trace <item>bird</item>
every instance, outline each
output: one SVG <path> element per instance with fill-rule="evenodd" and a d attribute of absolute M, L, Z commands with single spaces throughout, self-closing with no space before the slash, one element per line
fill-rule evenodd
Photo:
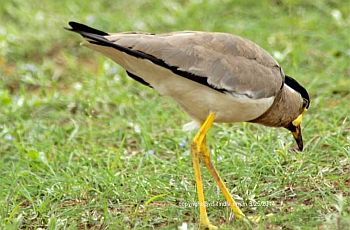
<path fill-rule="evenodd" d="M 207 131 L 216 123 L 249 122 L 271 127 L 280 127 L 285 128 L 291 132 L 297 144 L 297 150 L 303 151 L 303 142 L 301 130 L 301 123 L 304 115 L 310 105 L 309 93 L 297 80 L 285 74 L 282 68 L 267 51 L 248 39 L 228 33 L 216 32 L 184 31 L 154 34 L 143 32 L 126 32 L 108 33 L 77 22 L 70 21 L 65 29 L 80 34 L 85 40 L 84 45 L 107 56 L 126 70 L 127 75 L 142 84 L 152 88 L 162 95 L 173 98 L 186 113 L 199 125 L 190 147 L 199 208 L 199 225 L 201 229 L 218 229 L 209 219 L 207 213 L 200 164 L 204 165 L 214 179 L 230 207 L 236 219 L 243 219 L 247 218 L 233 198 L 212 162 L 210 152 L 206 142 Z"/>

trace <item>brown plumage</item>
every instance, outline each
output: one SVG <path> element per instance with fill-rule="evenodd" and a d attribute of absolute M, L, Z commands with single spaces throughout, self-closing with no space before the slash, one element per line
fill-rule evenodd
<path fill-rule="evenodd" d="M 303 103 L 303 99 L 300 94 L 291 89 L 289 86 L 284 86 L 276 96 L 273 104 L 267 111 L 257 118 L 251 121 L 252 122 L 274 127 L 288 127 L 291 121 L 295 120 L 304 110 Z"/>
<path fill-rule="evenodd" d="M 207 217 L 199 161 L 203 162 L 215 180 L 237 218 L 244 218 L 243 214 L 233 199 L 220 176 L 211 162 L 210 155 L 206 142 L 206 133 L 214 122 L 252 122 L 275 127 L 284 127 L 291 131 L 298 145 L 299 150 L 303 150 L 303 145 L 300 125 L 303 113 L 309 108 L 310 100 L 307 91 L 294 79 L 285 75 L 279 64 L 263 49 L 251 41 L 231 34 L 221 33 L 190 31 L 177 32 L 162 34 L 154 34 L 133 32 L 123 33 L 108 33 L 71 21 L 67 29 L 80 34 L 88 41 L 87 46 L 104 54 L 126 69 L 129 76 L 143 84 L 150 86 L 162 94 L 171 97 L 197 122 L 202 124 L 191 145 L 191 150 L 199 203 L 201 227 L 208 229 L 215 229 Z"/>

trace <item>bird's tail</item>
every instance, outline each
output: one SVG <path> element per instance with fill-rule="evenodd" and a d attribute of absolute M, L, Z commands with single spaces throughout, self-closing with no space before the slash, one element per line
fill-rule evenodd
<path fill-rule="evenodd" d="M 83 37 L 90 43 L 98 45 L 109 46 L 111 46 L 112 42 L 105 38 L 105 36 L 109 36 L 109 34 L 103 31 L 87 26 L 83 24 L 71 21 L 70 20 L 69 25 L 71 28 L 66 27 L 64 28 L 70 31 L 75 32 L 79 34 Z"/>
<path fill-rule="evenodd" d="M 69 24 L 72 28 L 64 28 L 70 31 L 78 33 L 88 41 L 89 43 L 100 46 L 111 47 L 132 56 L 139 58 L 147 59 L 156 64 L 163 65 L 165 65 L 163 61 L 143 52 L 126 47 L 120 45 L 111 41 L 106 38 L 111 35 L 107 33 L 85 25 L 83 24 L 71 21 Z"/>
<path fill-rule="evenodd" d="M 64 28 L 70 31 L 76 32 L 82 35 L 83 37 L 86 34 L 93 34 L 102 36 L 106 36 L 109 35 L 109 34 L 103 31 L 98 30 L 94 28 L 87 26 L 83 24 L 71 21 L 68 23 L 71 28 Z"/>
<path fill-rule="evenodd" d="M 106 51 L 105 47 L 112 48 L 132 56 L 139 58 L 147 59 L 154 62 L 161 62 L 161 61 L 152 56 L 147 54 L 140 51 L 134 50 L 130 48 L 122 46 L 107 39 L 111 35 L 103 31 L 101 31 L 83 24 L 71 21 L 69 24 L 71 28 L 64 28 L 70 31 L 78 33 L 88 41 L 88 43 L 82 43 L 85 45 L 93 49 L 103 53 L 108 56 L 114 60 L 117 58 L 110 53 Z M 150 84 L 143 80 L 142 78 L 135 75 L 128 71 L 126 71 L 129 76 L 135 80 L 141 83 L 150 87 Z M 117 60 L 116 62 L 120 64 Z"/>

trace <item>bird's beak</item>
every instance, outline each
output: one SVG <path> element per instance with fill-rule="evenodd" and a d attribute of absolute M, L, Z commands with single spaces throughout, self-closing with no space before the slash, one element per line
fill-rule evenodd
<path fill-rule="evenodd" d="M 304 108 L 303 112 L 291 123 L 291 126 L 289 130 L 292 132 L 293 136 L 297 143 L 299 151 L 302 151 L 303 149 L 303 144 L 301 128 L 301 124 L 303 117 L 304 114 L 307 110 L 307 108 Z"/>
<path fill-rule="evenodd" d="M 300 123 L 297 127 L 296 125 L 295 128 L 292 132 L 293 136 L 297 143 L 299 151 L 302 151 L 303 149 L 303 144 L 302 135 Z"/>

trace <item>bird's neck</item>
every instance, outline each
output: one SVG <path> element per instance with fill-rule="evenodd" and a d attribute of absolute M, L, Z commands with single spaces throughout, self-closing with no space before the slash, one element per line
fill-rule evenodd
<path fill-rule="evenodd" d="M 280 127 L 285 127 L 297 117 L 302 112 L 303 108 L 303 100 L 300 94 L 293 89 L 288 86 L 289 85 L 284 84 L 284 85 L 276 97 L 274 102 L 270 108 L 267 111 L 257 118 L 250 122 L 262 124 L 267 126 Z"/>

